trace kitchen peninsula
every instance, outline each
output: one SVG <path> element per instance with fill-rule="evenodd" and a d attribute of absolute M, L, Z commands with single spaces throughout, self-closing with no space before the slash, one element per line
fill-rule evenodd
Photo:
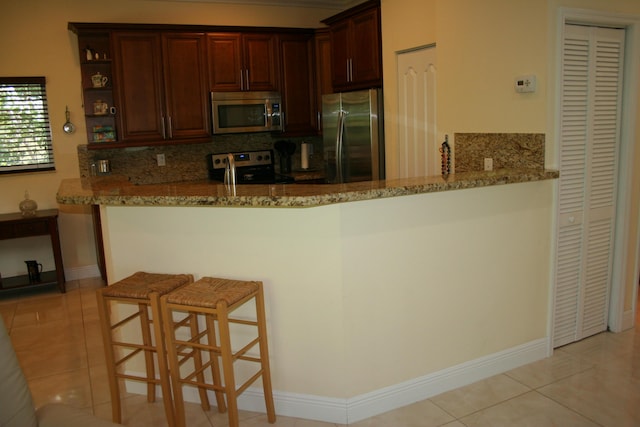
<path fill-rule="evenodd" d="M 547 329 L 553 193 L 558 172 L 541 169 L 462 173 L 457 175 L 334 185 L 301 184 L 237 186 L 235 190 L 208 181 L 139 185 L 114 177 L 63 180 L 57 198 L 60 204 L 100 204 L 108 274 L 111 283 L 138 270 L 260 280 L 264 281 L 274 397 L 278 414 L 339 423 L 354 422 L 547 356 L 549 349 Z M 248 391 L 240 401 L 241 408 L 263 411 L 259 389 Z"/>

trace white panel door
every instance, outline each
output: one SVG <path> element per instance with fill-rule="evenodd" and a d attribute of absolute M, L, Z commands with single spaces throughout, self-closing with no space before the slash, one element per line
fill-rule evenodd
<path fill-rule="evenodd" d="M 435 46 L 410 51 L 398 54 L 397 58 L 398 92 L 398 157 L 399 161 L 398 170 L 398 177 L 402 178 L 440 174 L 440 159 L 436 128 L 436 55 Z"/>
<path fill-rule="evenodd" d="M 553 343 L 555 348 L 607 329 L 608 305 L 611 277 L 616 198 L 623 58 L 624 54 L 624 30 L 572 25 L 566 25 L 562 56 L 561 120 L 560 131 L 560 168 L 556 273 Z"/>

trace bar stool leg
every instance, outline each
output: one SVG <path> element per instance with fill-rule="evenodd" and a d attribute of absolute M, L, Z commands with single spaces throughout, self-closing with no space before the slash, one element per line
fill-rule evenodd
<path fill-rule="evenodd" d="M 261 285 L 256 295 L 255 304 L 256 302 L 257 323 L 259 338 L 260 359 L 261 361 L 262 375 L 263 389 L 266 407 L 268 421 L 271 423 L 275 423 L 276 417 L 272 391 L 272 387 L 269 360 L 266 325 L 266 320 L 264 300 L 264 296 L 262 287 Z"/>
<path fill-rule="evenodd" d="M 205 382 L 204 373 L 202 367 L 203 365 L 201 352 L 198 348 L 192 347 L 192 352 L 194 360 L 194 365 L 196 372 L 196 377 L 199 383 L 204 384 Z M 200 340 L 199 335 L 200 333 L 198 323 L 198 315 L 195 313 L 189 313 L 190 321 L 189 320 L 190 327 L 191 339 L 199 341 Z M 202 408 L 206 411 L 210 411 L 210 406 L 207 394 L 207 389 L 202 386 L 198 386 L 198 390 Z"/>
<path fill-rule="evenodd" d="M 160 308 L 160 295 L 156 292 L 152 292 L 149 296 L 154 326 L 155 340 L 157 352 L 158 366 L 159 372 L 169 372 L 167 360 L 167 355 L 161 309 Z M 163 404 L 167 421 L 169 427 L 175 427 L 175 418 L 173 401 L 169 375 L 160 375 L 160 383 L 162 392 Z M 153 369 L 151 376 L 156 375 Z M 154 397 L 155 395 L 155 386 L 154 388 Z"/>
<path fill-rule="evenodd" d="M 229 416 L 229 427 L 239 427 L 238 411 L 236 389 L 233 364 L 233 357 L 231 345 L 230 333 L 227 308 L 226 303 L 220 302 L 217 305 L 218 320 L 220 337 L 220 350 L 225 383 L 224 387 L 227 399 L 227 403 Z"/>
<path fill-rule="evenodd" d="M 165 304 L 161 304 L 162 319 L 166 341 L 165 342 L 170 343 L 166 348 L 169 365 L 169 371 L 171 379 L 171 385 L 173 392 L 175 427 L 185 427 L 185 415 L 184 400 L 182 390 L 182 386 L 180 382 L 180 368 L 178 351 L 176 347 L 173 343 L 175 340 L 175 329 L 174 329 L 172 313 Z M 163 296 L 161 299 L 167 297 Z"/>
<path fill-rule="evenodd" d="M 220 373 L 220 365 L 218 357 L 220 355 L 212 349 L 210 349 L 209 354 L 212 365 L 211 368 L 213 381 L 214 385 L 220 388 L 222 387 L 222 379 Z M 214 347 L 218 346 L 215 330 L 215 320 L 212 315 L 205 315 L 208 333 L 208 342 L 209 346 Z M 227 409 L 224 397 L 224 392 L 220 389 L 216 389 L 215 392 L 217 406 L 220 413 L 225 413 Z"/>
<path fill-rule="evenodd" d="M 112 332 L 110 327 L 111 309 L 109 303 L 99 290 L 97 294 L 98 305 L 97 303 L 101 327 L 106 360 L 106 365 L 110 391 L 112 411 L 112 420 L 116 423 L 121 423 L 121 407 L 119 387 L 118 381 L 116 377 L 116 368 L 114 364 L 115 357 L 112 340 Z"/>
<path fill-rule="evenodd" d="M 153 345 L 151 337 L 151 330 L 148 308 L 145 304 L 138 304 L 138 308 L 140 315 L 141 332 L 143 345 L 148 348 L 144 350 L 146 372 L 147 378 L 154 378 L 155 372 L 153 353 L 150 349 Z M 147 402 L 155 402 L 155 384 L 147 382 Z"/>

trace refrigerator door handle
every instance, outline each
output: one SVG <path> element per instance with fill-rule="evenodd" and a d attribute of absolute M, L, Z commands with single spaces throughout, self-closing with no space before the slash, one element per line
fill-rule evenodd
<path fill-rule="evenodd" d="M 338 183 L 343 183 L 343 147 L 344 125 L 346 112 L 343 110 L 338 111 L 338 119 L 335 150 L 336 148 L 336 178 Z"/>

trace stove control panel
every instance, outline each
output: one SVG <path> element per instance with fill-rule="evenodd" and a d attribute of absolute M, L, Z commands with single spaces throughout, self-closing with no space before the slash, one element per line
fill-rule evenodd
<path fill-rule="evenodd" d="M 210 164 L 213 169 L 221 169 L 225 168 L 229 154 L 233 155 L 236 168 L 242 167 L 271 166 L 273 163 L 273 154 L 271 150 L 262 150 L 260 151 L 252 151 L 229 153 L 211 154 L 211 160 Z"/>

